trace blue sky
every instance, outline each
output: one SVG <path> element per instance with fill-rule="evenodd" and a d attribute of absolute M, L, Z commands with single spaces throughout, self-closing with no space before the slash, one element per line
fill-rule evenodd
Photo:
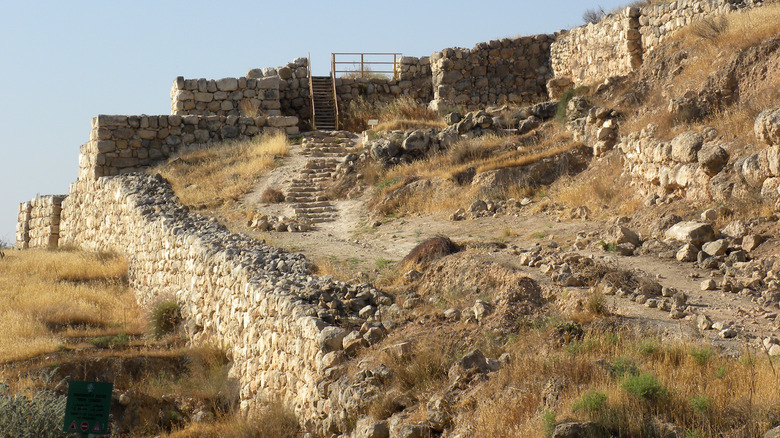
<path fill-rule="evenodd" d="M 476 2 L 414 1 L 370 2 L 366 1 L 230 2 L 180 1 L 22 1 L 6 0 L 0 3 L 0 83 L 3 87 L 0 112 L 0 240 L 13 243 L 18 204 L 40 194 L 65 194 L 77 175 L 79 146 L 89 139 L 90 119 L 99 114 L 170 114 L 169 90 L 175 77 L 200 78 L 240 77 L 250 68 L 283 65 L 297 57 L 311 55 L 314 74 L 328 74 L 330 52 L 399 52 L 411 56 L 425 56 L 447 47 L 473 47 L 476 43 L 498 38 L 545 33 L 581 25 L 583 11 L 601 6 L 607 11 L 626 3 L 619 1 L 484 1 Z"/>

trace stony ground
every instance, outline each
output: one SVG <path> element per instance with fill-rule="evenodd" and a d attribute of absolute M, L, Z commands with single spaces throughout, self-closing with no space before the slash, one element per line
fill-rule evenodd
<path fill-rule="evenodd" d="M 743 349 L 746 341 L 758 346 L 765 337 L 780 335 L 777 305 L 761 306 L 753 297 L 717 290 L 701 290 L 702 281 L 712 278 L 718 285 L 722 277 L 721 272 L 702 269 L 694 262 L 680 262 L 673 258 L 661 258 L 656 254 L 625 256 L 601 249 L 595 242 L 608 239 L 608 231 L 614 224 L 614 220 L 561 219 L 559 212 L 537 212 L 533 203 L 522 208 L 516 213 L 454 221 L 445 213 L 423 216 L 379 219 L 365 206 L 371 195 L 371 188 L 359 199 L 333 202 L 338 214 L 330 221 L 317 224 L 313 229 L 303 232 L 260 232 L 237 222 L 231 225 L 239 231 L 247 232 L 274 245 L 304 254 L 316 263 L 331 266 L 325 273 L 334 273 L 346 279 L 381 281 L 392 266 L 408 254 L 418 243 L 435 236 L 446 236 L 458 243 L 492 243 L 490 254 L 496 261 L 524 272 L 553 294 L 566 297 L 570 302 L 559 300 L 562 308 L 570 310 L 580 305 L 588 290 L 588 284 L 582 287 L 568 286 L 542 273 L 544 268 L 524 266 L 521 255 L 542 248 L 557 253 L 576 253 L 607 265 L 636 272 L 658 282 L 662 286 L 686 293 L 688 309 L 682 319 L 671 318 L 669 311 L 650 307 L 655 304 L 638 304 L 627 290 L 627 296 L 610 295 L 606 301 L 613 313 L 652 326 L 669 338 L 705 338 L 735 353 Z M 300 156 L 296 146 L 284 164 L 266 175 L 244 202 L 269 216 L 294 216 L 290 203 L 266 204 L 259 201 L 260 194 L 268 187 L 280 187 L 284 192 L 309 159 Z M 718 329 L 702 331 L 696 329 L 699 314 L 707 315 Z M 756 250 L 756 255 L 773 253 L 778 244 L 776 239 L 769 239 Z M 734 329 L 740 336 L 726 339 L 720 334 L 718 322 Z M 579 240 L 588 244 L 575 247 L 573 243 Z"/>

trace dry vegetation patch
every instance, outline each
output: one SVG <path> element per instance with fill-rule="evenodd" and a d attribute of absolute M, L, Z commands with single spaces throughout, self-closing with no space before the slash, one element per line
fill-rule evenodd
<path fill-rule="evenodd" d="M 94 254 L 75 251 L 58 251 L 29 250 L 8 252 L 0 261 L 0 307 L 4 316 L 0 319 L 0 330 L 4 334 L 0 340 L 0 361 L 4 362 L 22 359 L 57 350 L 65 337 L 99 336 L 122 333 L 135 334 L 143 331 L 142 317 L 134 296 L 127 286 L 127 263 L 122 257 L 105 253 Z"/>
<path fill-rule="evenodd" d="M 378 130 L 405 130 L 431 128 L 444 128 L 446 125 L 440 115 L 423 104 L 416 102 L 412 97 L 402 96 L 386 104 L 370 102 L 361 96 L 347 104 L 341 115 L 343 129 L 354 132 L 360 132 L 369 128 L 368 121 L 374 119 L 379 121 Z"/>
<path fill-rule="evenodd" d="M 289 155 L 290 142 L 285 134 L 276 134 L 255 137 L 249 140 L 204 145 L 200 147 L 183 151 L 163 164 L 149 171 L 159 173 L 170 182 L 174 191 L 184 205 L 200 208 L 211 208 L 229 204 L 238 201 L 242 195 L 248 193 L 263 173 L 275 167 L 277 158 Z"/>

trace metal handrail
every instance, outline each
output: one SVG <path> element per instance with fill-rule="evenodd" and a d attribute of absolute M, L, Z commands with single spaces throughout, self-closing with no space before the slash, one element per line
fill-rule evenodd
<path fill-rule="evenodd" d="M 386 52 L 340 52 L 338 53 L 331 53 L 331 76 L 335 79 L 338 73 L 360 73 L 360 78 L 365 78 L 367 73 L 385 73 L 392 74 L 393 79 L 397 79 L 400 73 L 399 62 L 402 53 Z M 365 56 L 393 56 L 393 61 L 366 61 Z M 336 56 L 360 56 L 359 61 L 355 60 L 349 61 L 337 61 Z M 355 66 L 359 65 L 359 70 L 338 70 L 336 66 L 345 64 Z M 392 70 L 375 70 L 369 67 L 373 65 L 393 65 Z"/>

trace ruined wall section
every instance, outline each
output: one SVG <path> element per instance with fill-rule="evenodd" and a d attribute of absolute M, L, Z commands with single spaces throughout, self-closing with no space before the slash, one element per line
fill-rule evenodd
<path fill-rule="evenodd" d="M 546 84 L 553 74 L 550 64 L 550 47 L 554 40 L 554 35 L 541 34 L 541 35 L 502 39 L 477 44 L 473 49 L 449 48 L 431 55 L 431 66 L 433 79 L 434 107 L 441 111 L 450 108 L 470 109 L 507 103 L 515 104 L 534 103 L 547 99 Z"/>
<path fill-rule="evenodd" d="M 556 78 L 563 77 L 569 78 L 575 86 L 594 83 L 612 76 L 626 75 L 642 64 L 642 47 L 640 29 L 640 10 L 636 8 L 627 8 L 621 12 L 608 15 L 599 22 L 577 27 L 559 35 L 551 47 L 551 65 Z"/>
<path fill-rule="evenodd" d="M 336 78 L 335 83 L 337 99 L 342 112 L 351 101 L 359 100 L 373 105 L 386 104 L 402 96 L 407 96 L 423 104 L 427 104 L 433 99 L 432 79 L 430 58 L 426 57 L 421 58 L 405 56 L 398 60 L 397 69 L 399 73 L 398 78 Z"/>
<path fill-rule="evenodd" d="M 48 195 L 37 197 L 28 202 L 20 203 L 18 216 L 15 247 L 19 249 L 36 248 L 57 248 L 60 231 L 60 221 L 61 205 L 66 195 Z"/>
<path fill-rule="evenodd" d="M 255 117 L 223 116 L 173 115 L 151 116 L 101 115 L 92 119 L 92 128 L 89 142 L 81 146 L 79 161 L 79 180 L 93 180 L 103 176 L 109 176 L 141 171 L 168 158 L 182 148 L 214 142 L 249 139 L 263 133 L 282 132 L 289 134 L 298 134 L 297 117 L 275 116 L 261 116 Z"/>
<path fill-rule="evenodd" d="M 91 251 L 117 251 L 128 258 L 130 283 L 142 305 L 149 306 L 162 300 L 175 299 L 181 306 L 187 336 L 194 345 L 216 344 L 228 349 L 234 362 L 233 373 L 240 382 L 241 408 L 247 410 L 260 406 L 263 399 L 279 397 L 291 404 L 300 418 L 310 419 L 315 424 L 331 414 L 326 392 L 330 377 L 339 373 L 327 372 L 346 334 L 366 321 L 374 321 L 393 301 L 368 285 L 353 285 L 310 277 L 306 260 L 299 254 L 290 254 L 245 236 L 231 233 L 215 221 L 190 213 L 178 203 L 168 183 L 159 176 L 132 174 L 74 183 L 63 206 L 62 241 Z"/>

